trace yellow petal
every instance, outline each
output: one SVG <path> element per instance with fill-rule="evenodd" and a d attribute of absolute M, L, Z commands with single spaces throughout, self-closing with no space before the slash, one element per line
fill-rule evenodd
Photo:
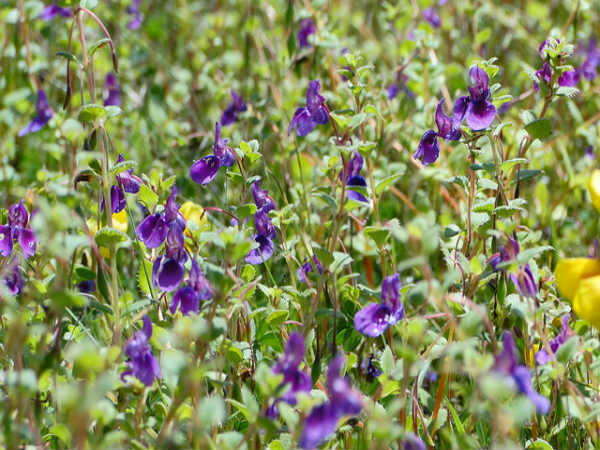
<path fill-rule="evenodd" d="M 573 302 L 573 309 L 578 316 L 587 321 L 595 327 L 600 329 L 600 276 L 596 276 L 581 280 L 577 289 Z"/>
<path fill-rule="evenodd" d="M 589 180 L 589 184 L 588 186 L 592 202 L 592 203 L 597 210 L 600 211 L 600 170 L 594 170 L 591 175 Z"/>
<path fill-rule="evenodd" d="M 180 210 L 181 214 L 183 215 L 187 222 L 191 222 L 195 223 L 198 228 L 207 222 L 206 215 L 203 216 L 203 208 L 199 205 L 195 203 L 190 201 L 186 201 L 181 205 Z"/>
<path fill-rule="evenodd" d="M 127 215 L 125 209 L 123 209 L 123 210 L 117 213 L 113 213 L 112 218 L 112 223 L 113 227 L 125 233 L 126 233 L 128 228 L 128 224 Z"/>
<path fill-rule="evenodd" d="M 581 280 L 587 278 L 600 274 L 600 261 L 594 258 L 565 258 L 558 261 L 555 271 L 556 284 L 560 294 L 569 300 L 572 301 Z"/>
<path fill-rule="evenodd" d="M 98 229 L 97 222 L 93 219 L 87 219 L 86 222 L 88 228 L 93 238 L 93 235 L 94 237 Z"/>

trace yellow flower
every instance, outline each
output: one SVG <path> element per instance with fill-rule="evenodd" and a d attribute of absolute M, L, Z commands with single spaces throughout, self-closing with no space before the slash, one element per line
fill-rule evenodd
<path fill-rule="evenodd" d="M 125 233 L 126 233 L 128 228 L 128 224 L 127 215 L 125 209 L 123 209 L 123 210 L 117 213 L 113 213 L 112 218 L 112 223 L 114 228 Z"/>
<path fill-rule="evenodd" d="M 600 211 L 600 170 L 594 170 L 590 178 L 588 187 L 592 202 L 592 203 L 597 210 Z"/>
<path fill-rule="evenodd" d="M 180 206 L 180 211 L 186 220 L 186 233 L 191 236 L 191 232 L 187 224 L 192 221 L 196 226 L 196 228 L 199 228 L 207 223 L 206 215 L 203 216 L 203 208 L 199 205 L 195 203 L 190 201 L 186 201 Z"/>
<path fill-rule="evenodd" d="M 566 258 L 560 260 L 556 266 L 555 273 L 557 288 L 560 294 L 572 302 L 573 309 L 578 316 L 586 320 L 596 327 L 600 329 L 600 261 L 594 258 Z"/>

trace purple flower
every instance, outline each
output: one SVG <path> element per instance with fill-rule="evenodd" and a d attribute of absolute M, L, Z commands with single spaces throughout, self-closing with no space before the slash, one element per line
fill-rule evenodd
<path fill-rule="evenodd" d="M 337 356 L 331 362 L 328 369 L 327 378 L 327 388 L 329 396 L 329 400 L 322 404 L 313 408 L 305 421 L 300 442 L 300 446 L 305 449 L 311 449 L 316 447 L 322 443 L 325 439 L 335 431 L 338 422 L 341 417 L 348 415 L 356 415 L 361 411 L 362 407 L 360 392 L 352 388 L 348 380 L 340 374 L 344 361 L 343 356 Z"/>
<path fill-rule="evenodd" d="M 576 86 L 580 79 L 580 75 L 578 70 L 567 71 L 562 73 L 558 80 L 559 86 L 572 87 Z"/>
<path fill-rule="evenodd" d="M 263 210 L 267 213 L 275 208 L 275 204 L 272 198 L 268 193 L 268 191 L 260 188 L 260 179 L 252 183 L 252 192 L 255 204 L 259 210 Z"/>
<path fill-rule="evenodd" d="M 586 156 L 593 159 L 594 157 L 595 159 L 595 155 L 593 145 L 592 147 L 591 145 L 586 148 Z"/>
<path fill-rule="evenodd" d="M 422 13 L 424 19 L 428 22 L 435 28 L 439 28 L 441 24 L 441 20 L 439 15 L 435 9 L 431 7 L 424 9 Z"/>
<path fill-rule="evenodd" d="M 141 185 L 143 183 L 141 179 L 133 174 L 133 167 L 120 173 L 115 176 L 117 184 L 111 186 L 111 209 L 113 214 L 122 211 L 126 206 L 125 192 L 130 193 L 138 193 Z M 117 164 L 125 161 L 124 156 L 120 153 L 117 160 Z M 101 211 L 104 209 L 105 205 L 104 197 L 103 196 L 100 207 Z"/>
<path fill-rule="evenodd" d="M 316 32 L 316 29 L 314 24 L 310 18 L 305 18 L 307 19 L 302 20 L 300 24 L 300 29 L 298 33 L 298 40 L 300 48 L 305 48 L 312 47 L 308 40 L 308 37 L 312 34 Z"/>
<path fill-rule="evenodd" d="M 417 152 L 412 156 L 416 159 L 422 158 L 423 164 L 427 165 L 436 161 L 439 155 L 439 144 L 437 138 L 438 136 L 444 139 L 455 141 L 459 140 L 461 136 L 460 127 L 470 103 L 468 97 L 464 96 L 458 99 L 453 107 L 452 117 L 447 116 L 443 110 L 444 99 L 440 101 L 436 109 L 435 119 L 438 130 L 438 133 L 432 130 L 426 131 L 422 137 L 418 146 Z"/>
<path fill-rule="evenodd" d="M 0 256 L 8 257 L 12 254 L 14 243 L 16 240 L 20 246 L 24 256 L 28 258 L 34 255 L 36 251 L 37 243 L 36 237 L 32 230 L 28 227 L 29 219 L 28 212 L 22 199 L 18 204 L 14 204 L 10 206 L 8 216 L 8 225 L 0 225 Z"/>
<path fill-rule="evenodd" d="M 46 94 L 44 90 L 40 89 L 37 93 L 36 108 L 36 115 L 32 121 L 23 129 L 18 134 L 19 137 L 41 130 L 49 121 L 53 117 L 54 112 L 48 102 Z"/>
<path fill-rule="evenodd" d="M 544 62 L 543 67 L 534 73 L 540 82 L 544 82 L 546 85 L 550 84 L 552 76 L 552 70 L 550 66 L 547 62 Z M 534 81 L 534 87 L 536 92 L 538 92 L 539 88 L 538 83 Z"/>
<path fill-rule="evenodd" d="M 402 440 L 402 445 L 401 450 L 425 450 L 428 448 L 425 444 L 421 439 L 421 438 L 414 434 L 409 432 L 405 434 Z"/>
<path fill-rule="evenodd" d="M 320 261 L 315 254 L 312 258 L 312 265 L 310 261 L 304 263 L 301 268 L 298 269 L 297 272 L 298 279 L 302 282 L 307 283 L 307 278 L 308 273 L 314 272 L 313 265 L 316 267 L 319 274 L 322 274 L 323 269 Z"/>
<path fill-rule="evenodd" d="M 268 195 L 268 191 L 260 189 L 259 181 L 255 181 L 252 186 L 252 191 L 257 210 L 254 216 L 254 220 L 256 233 L 253 238 L 259 246 L 251 250 L 248 254 L 245 259 L 249 264 L 260 264 L 270 259 L 274 252 L 274 239 L 276 235 L 276 231 L 268 215 L 269 211 L 273 210 L 275 206 L 272 198 Z"/>
<path fill-rule="evenodd" d="M 531 381 L 531 377 L 528 367 L 517 364 L 515 343 L 512 334 L 506 330 L 503 336 L 503 351 L 497 356 L 493 370 L 503 375 L 512 377 L 516 385 L 519 392 L 528 396 L 532 402 L 536 407 L 537 411 L 542 414 L 547 414 L 550 408 L 550 403 L 548 399 L 542 396 L 534 390 Z"/>
<path fill-rule="evenodd" d="M 289 385 L 289 389 L 268 408 L 267 416 L 271 418 L 276 418 L 278 414 L 277 407 L 278 402 L 283 401 L 291 405 L 297 405 L 296 395 L 300 392 L 304 392 L 309 393 L 312 387 L 312 381 L 309 374 L 299 369 L 300 364 L 304 358 L 305 350 L 305 345 L 303 336 L 298 331 L 290 334 L 288 341 L 285 347 L 284 355 L 273 368 L 273 373 L 283 375 L 283 379 L 279 388 Z"/>
<path fill-rule="evenodd" d="M 507 262 L 516 260 L 519 252 L 519 246 L 518 241 L 514 238 L 510 236 L 508 243 L 500 248 L 500 251 L 491 256 L 488 261 L 492 267 L 494 271 L 499 271 L 498 265 L 503 262 Z"/>
<path fill-rule="evenodd" d="M 363 158 L 359 153 L 355 151 L 352 158 L 348 164 L 346 176 L 347 195 L 350 199 L 361 202 L 367 202 L 368 200 L 358 191 L 352 190 L 352 187 L 362 188 L 366 189 L 367 185 L 365 178 L 360 175 L 363 164 Z M 341 179 L 344 171 L 340 171 L 339 178 Z"/>
<path fill-rule="evenodd" d="M 170 306 L 171 313 L 174 314 L 179 306 L 183 315 L 187 315 L 191 313 L 198 313 L 200 300 L 202 301 L 211 299 L 213 295 L 212 287 L 200 269 L 196 261 L 192 259 L 192 266 L 186 284 L 177 291 L 174 296 Z"/>
<path fill-rule="evenodd" d="M 77 289 L 78 287 L 79 292 L 89 294 L 94 292 L 95 290 L 95 281 L 93 280 L 84 280 L 77 284 Z"/>
<path fill-rule="evenodd" d="M 68 8 L 63 8 L 58 6 L 56 0 L 53 4 L 46 6 L 39 16 L 39 18 L 46 21 L 50 21 L 58 15 L 67 18 L 72 16 L 72 11 Z"/>
<path fill-rule="evenodd" d="M 221 138 L 221 123 L 215 122 L 215 140 L 213 146 L 213 154 L 205 156 L 193 164 L 190 169 L 190 175 L 193 181 L 201 185 L 205 185 L 211 182 L 216 176 L 221 166 L 231 167 L 236 160 L 231 149 L 227 144 L 229 140 Z"/>
<path fill-rule="evenodd" d="M 392 83 L 394 84 L 389 85 L 386 91 L 387 95 L 390 100 L 396 97 L 400 91 L 401 89 L 400 85 L 396 83 Z"/>
<path fill-rule="evenodd" d="M 489 85 L 489 79 L 487 73 L 477 65 L 471 67 L 470 72 L 470 77 L 472 86 L 469 86 L 469 96 L 465 116 L 467 125 L 474 131 L 482 130 L 490 126 L 494 119 L 496 112 L 495 106 L 489 101 L 491 96 Z M 463 97 L 456 102 L 462 105 L 465 105 L 465 98 Z"/>
<path fill-rule="evenodd" d="M 357 331 L 371 337 L 378 337 L 390 326 L 395 324 L 404 317 L 404 307 L 400 297 L 400 291 L 401 285 L 400 275 L 396 273 L 384 279 L 382 283 L 381 303 L 370 303 L 354 315 L 354 326 Z"/>
<path fill-rule="evenodd" d="M 306 99 L 307 106 L 299 108 L 295 111 L 294 115 L 288 130 L 288 137 L 295 127 L 298 136 L 305 136 L 315 129 L 317 124 L 326 124 L 328 121 L 328 111 L 325 105 L 325 98 L 320 93 L 321 86 L 319 80 L 314 80 L 310 82 L 307 90 Z"/>
<path fill-rule="evenodd" d="M 106 91 L 104 97 L 104 106 L 121 106 L 121 99 L 120 86 L 118 81 L 114 73 L 111 72 L 107 74 L 105 83 Z"/>
<path fill-rule="evenodd" d="M 226 126 L 231 124 L 235 122 L 237 113 L 239 112 L 243 112 L 247 110 L 247 106 L 240 95 L 237 94 L 234 90 L 230 90 L 232 101 L 225 110 L 222 115 L 221 120 L 221 125 Z"/>
<path fill-rule="evenodd" d="M 12 295 L 16 295 L 20 293 L 24 286 L 24 281 L 22 277 L 20 268 L 15 257 L 5 266 L 5 272 L 3 277 L 3 281 L 8 290 Z"/>
<path fill-rule="evenodd" d="M 158 361 L 153 354 L 149 344 L 149 341 L 152 335 L 152 323 L 147 315 L 143 317 L 143 327 L 141 331 L 136 332 L 133 338 L 126 345 L 125 351 L 129 359 L 127 362 L 129 369 L 125 371 L 121 374 L 121 378 L 124 382 L 127 375 L 132 375 L 139 379 L 145 385 L 150 387 L 153 383 L 155 378 L 161 378 L 161 372 Z"/>
<path fill-rule="evenodd" d="M 597 76 L 597 70 L 600 63 L 600 50 L 597 46 L 596 40 L 595 38 L 591 38 L 587 45 L 581 48 L 581 52 L 585 55 L 585 59 L 579 69 L 582 75 L 586 77 L 588 80 L 593 81 Z"/>
<path fill-rule="evenodd" d="M 524 268 L 519 267 L 517 271 L 510 274 L 510 278 L 517 288 L 520 295 L 527 297 L 535 297 L 538 292 L 537 284 L 530 269 L 529 264 L 526 264 Z"/>
<path fill-rule="evenodd" d="M 141 25 L 142 20 L 143 16 L 140 10 L 140 6 L 141 0 L 132 0 L 131 4 L 127 9 L 127 13 L 132 16 L 131 20 L 127 24 L 128 29 L 133 30 L 138 29 Z"/>
<path fill-rule="evenodd" d="M 568 339 L 574 335 L 573 331 L 570 327 L 568 322 L 570 317 L 568 313 L 561 318 L 561 327 L 559 332 L 554 338 L 550 340 L 549 345 L 551 350 L 554 355 L 560 346 L 565 343 Z M 552 359 L 544 347 L 536 353 L 536 362 L 540 365 L 544 365 L 551 361 Z"/>
<path fill-rule="evenodd" d="M 371 382 L 375 380 L 379 376 L 382 374 L 382 371 L 377 368 L 373 363 L 374 355 L 372 354 L 367 358 L 366 356 L 363 360 L 361 367 L 362 372 L 366 374 L 367 381 Z"/>

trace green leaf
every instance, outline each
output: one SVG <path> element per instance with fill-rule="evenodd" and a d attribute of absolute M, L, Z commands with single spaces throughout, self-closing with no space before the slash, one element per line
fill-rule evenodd
<path fill-rule="evenodd" d="M 578 95 L 579 95 L 580 91 L 579 89 L 575 87 L 561 86 L 556 90 L 556 95 L 558 96 L 562 96 L 572 98 Z"/>
<path fill-rule="evenodd" d="M 69 428 L 66 424 L 61 423 L 57 423 L 48 430 L 50 435 L 54 435 L 61 441 L 65 444 L 66 448 L 69 448 L 71 443 L 71 432 Z"/>
<path fill-rule="evenodd" d="M 339 252 L 333 252 L 334 261 L 331 265 L 331 273 L 335 273 L 340 270 L 345 266 L 349 264 L 353 261 L 352 257 L 345 253 Z"/>
<path fill-rule="evenodd" d="M 455 409 L 452 405 L 450 401 L 446 398 L 447 404 L 451 414 L 457 430 L 457 431 L 460 437 L 461 436 L 465 434 L 465 430 L 463 425 Z"/>
<path fill-rule="evenodd" d="M 149 261 L 144 259 L 142 263 L 146 266 L 144 271 L 144 266 L 140 265 L 138 272 L 138 285 L 142 293 L 146 295 L 151 295 L 152 272 L 153 264 Z"/>
<path fill-rule="evenodd" d="M 556 353 L 556 359 L 560 362 L 564 363 L 572 359 L 576 353 L 579 340 L 577 336 L 574 336 L 569 339 L 562 345 L 558 349 Z"/>
<path fill-rule="evenodd" d="M 102 105 L 94 104 L 89 104 L 83 106 L 80 111 L 78 117 L 81 122 L 86 123 L 92 123 L 102 117 L 106 116 L 106 109 Z"/>
<path fill-rule="evenodd" d="M 81 65 L 79 62 L 79 61 L 76 56 L 68 52 L 64 51 L 60 51 L 55 54 L 58 56 L 63 57 L 76 63 L 79 65 Z"/>
<path fill-rule="evenodd" d="M 137 165 L 138 164 L 134 161 L 130 160 L 126 160 L 118 163 L 113 166 L 110 171 L 112 175 L 116 175 L 125 171 Z"/>
<path fill-rule="evenodd" d="M 396 174 L 385 178 L 376 185 L 375 190 L 376 195 L 380 195 L 383 192 L 390 186 L 392 185 L 399 179 L 403 176 L 403 173 L 399 173 L 401 174 Z"/>
<path fill-rule="evenodd" d="M 102 247 L 109 247 L 129 240 L 129 237 L 123 232 L 114 228 L 110 227 L 104 227 L 99 230 L 95 235 L 95 240 L 98 245 Z"/>
<path fill-rule="evenodd" d="M 139 199 L 150 211 L 154 210 L 159 198 L 157 194 L 147 186 L 142 184 L 140 187 L 139 195 Z"/>
<path fill-rule="evenodd" d="M 389 376 L 395 368 L 395 362 L 394 357 L 390 348 L 386 346 L 381 359 L 381 367 L 384 374 Z"/>
<path fill-rule="evenodd" d="M 532 140 L 538 139 L 543 140 L 547 138 L 551 134 L 552 130 L 552 124 L 551 120 L 547 118 L 538 119 L 531 122 L 526 125 L 525 128 Z"/>
<path fill-rule="evenodd" d="M 391 234 L 390 230 L 381 227 L 375 226 L 368 226 L 363 230 L 366 235 L 373 239 L 377 246 L 381 248 L 385 243 Z"/>
<path fill-rule="evenodd" d="M 71 290 L 67 290 L 61 291 L 57 290 L 52 292 L 50 296 L 54 306 L 61 310 L 68 307 L 73 309 L 73 307 L 78 308 L 86 306 L 87 302 L 87 298 L 80 293 Z"/>
<path fill-rule="evenodd" d="M 527 445 L 526 448 L 528 450 L 553 450 L 553 447 L 546 441 L 543 439 L 539 438 Z"/>
<path fill-rule="evenodd" d="M 335 121 L 338 126 L 342 129 L 346 129 L 348 124 L 349 124 L 351 119 L 348 116 L 340 114 L 333 112 L 330 113 L 331 116 Z"/>
<path fill-rule="evenodd" d="M 360 113 L 354 116 L 353 116 L 348 125 L 349 130 L 352 130 L 360 125 L 367 119 L 368 115 L 365 113 Z"/>
<path fill-rule="evenodd" d="M 83 8 L 89 9 L 91 10 L 95 8 L 98 5 L 98 1 L 96 0 L 81 0 L 80 2 L 80 6 Z"/>
<path fill-rule="evenodd" d="M 248 217 L 256 213 L 257 209 L 256 205 L 254 203 L 250 203 L 238 207 L 236 211 L 238 217 L 242 222 Z"/>
<path fill-rule="evenodd" d="M 288 318 L 289 312 L 288 310 L 276 310 L 271 313 L 268 316 L 266 320 L 268 324 L 269 324 L 276 328 L 280 327 L 283 323 Z"/>
<path fill-rule="evenodd" d="M 108 38 L 103 38 L 97 41 L 89 47 L 88 52 L 90 56 L 93 56 L 96 51 L 103 46 L 106 45 L 112 41 Z"/>

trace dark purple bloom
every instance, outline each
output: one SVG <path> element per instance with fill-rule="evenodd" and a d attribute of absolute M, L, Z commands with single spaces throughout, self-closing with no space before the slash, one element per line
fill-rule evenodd
<path fill-rule="evenodd" d="M 260 179 L 252 183 L 252 192 L 254 200 L 258 210 L 262 210 L 267 213 L 275 208 L 275 204 L 272 198 L 268 193 L 268 191 L 260 188 Z"/>
<path fill-rule="evenodd" d="M 378 337 L 390 326 L 395 324 L 404 317 L 404 307 L 400 297 L 401 280 L 399 274 L 394 274 L 384 279 L 382 283 L 381 303 L 370 303 L 354 315 L 354 326 L 357 331 L 371 337 Z"/>
<path fill-rule="evenodd" d="M 77 289 L 78 287 L 79 292 L 89 294 L 94 292 L 95 290 L 95 281 L 93 280 L 84 280 L 77 284 Z"/>
<path fill-rule="evenodd" d="M 205 156 L 193 164 L 190 169 L 190 175 L 193 181 L 201 185 L 205 185 L 211 182 L 216 176 L 221 166 L 231 167 L 235 161 L 235 157 L 232 150 L 227 144 L 229 140 L 221 138 L 221 124 L 216 121 L 215 128 L 215 140 L 213 146 L 213 154 Z"/>
<path fill-rule="evenodd" d="M 316 29 L 314 24 L 310 18 L 305 18 L 307 19 L 302 20 L 300 24 L 300 29 L 298 33 L 298 40 L 300 48 L 305 48 L 312 47 L 308 40 L 308 37 L 312 34 L 316 32 Z"/>
<path fill-rule="evenodd" d="M 544 62 L 542 68 L 538 70 L 535 74 L 539 81 L 544 83 L 548 85 L 551 81 L 552 75 L 552 70 L 550 66 L 547 62 Z M 534 88 L 536 92 L 538 92 L 539 88 L 538 82 L 534 82 Z"/>
<path fill-rule="evenodd" d="M 568 322 L 570 316 L 567 314 L 562 317 L 561 322 L 561 327 L 559 332 L 549 343 L 550 348 L 553 354 L 555 354 L 560 346 L 565 343 L 568 339 L 574 335 L 573 331 L 570 327 Z M 551 361 L 551 358 L 545 348 L 543 348 L 536 353 L 536 362 L 540 365 L 544 365 Z"/>
<path fill-rule="evenodd" d="M 319 274 L 322 274 L 323 268 L 321 263 L 317 256 L 313 254 L 312 261 L 312 265 L 310 261 L 304 263 L 301 268 L 297 269 L 297 275 L 300 281 L 306 283 L 307 281 L 306 276 L 310 273 L 314 272 L 313 263 Z"/>
<path fill-rule="evenodd" d="M 253 183 L 252 190 L 257 210 L 254 216 L 254 221 L 256 233 L 253 238 L 258 245 L 258 247 L 251 250 L 248 254 L 245 259 L 249 264 L 260 264 L 270 259 L 274 252 L 274 243 L 273 241 L 276 236 L 276 231 L 267 213 L 275 208 L 272 198 L 268 195 L 268 191 L 261 189 L 258 181 Z"/>
<path fill-rule="evenodd" d="M 394 84 L 389 85 L 387 89 L 387 95 L 390 100 L 396 97 L 400 91 L 401 89 L 400 85 L 396 83 L 392 83 Z"/>
<path fill-rule="evenodd" d="M 4 284 L 12 295 L 16 295 L 20 293 L 24 286 L 24 281 L 22 277 L 20 268 L 15 257 L 4 267 L 5 271 L 3 279 Z"/>
<path fill-rule="evenodd" d="M 56 1 L 50 5 L 46 6 L 39 16 L 39 18 L 46 21 L 50 21 L 58 15 L 67 18 L 72 16 L 72 11 L 68 8 L 63 8 L 58 6 Z"/>
<path fill-rule="evenodd" d="M 138 29 L 141 25 L 142 20 L 143 16 L 141 12 L 140 7 L 141 0 L 132 0 L 130 5 L 127 9 L 127 13 L 132 17 L 130 21 L 127 24 L 128 29 L 133 30 Z"/>
<path fill-rule="evenodd" d="M 247 110 L 247 106 L 240 95 L 238 95 L 233 89 L 230 92 L 232 98 L 232 102 L 228 106 L 223 113 L 221 119 L 221 125 L 226 126 L 231 124 L 235 122 L 237 113 L 239 112 L 243 112 Z"/>
<path fill-rule="evenodd" d="M 363 158 L 359 153 L 355 151 L 352 158 L 348 163 L 346 177 L 347 195 L 350 199 L 361 202 L 368 202 L 367 198 L 361 193 L 352 189 L 352 187 L 362 188 L 366 189 L 367 183 L 364 177 L 360 175 L 363 164 Z M 343 170 L 339 175 L 340 179 L 342 178 Z"/>
<path fill-rule="evenodd" d="M 314 448 L 321 444 L 326 438 L 334 432 L 337 427 L 338 420 L 342 417 L 348 415 L 356 415 L 361 411 L 362 407 L 360 392 L 353 388 L 345 377 L 341 376 L 341 370 L 345 359 L 341 356 L 337 356 L 331 362 L 328 369 L 327 378 L 327 388 L 329 396 L 329 400 L 322 404 L 313 408 L 305 421 L 300 442 L 300 446 L 305 449 L 309 449 Z"/>
<path fill-rule="evenodd" d="M 452 117 L 447 116 L 443 111 L 443 106 L 444 100 L 442 99 L 438 104 L 436 110 L 435 119 L 438 130 L 438 136 L 448 140 L 458 141 L 461 137 L 460 126 L 465 115 L 468 105 L 468 101 L 467 97 L 460 97 L 454 105 Z"/>
<path fill-rule="evenodd" d="M 125 371 L 121 374 L 121 378 L 124 382 L 127 375 L 132 375 L 139 379 L 145 385 L 150 387 L 153 383 L 155 378 L 161 378 L 161 373 L 159 364 L 152 352 L 149 343 L 152 333 L 152 323 L 147 315 L 143 317 L 143 327 L 141 331 L 136 332 L 134 336 L 127 344 L 125 350 L 129 360 L 127 362 L 129 369 Z"/>
<path fill-rule="evenodd" d="M 501 270 L 497 267 L 500 263 L 512 261 L 516 260 L 519 252 L 519 246 L 518 241 L 514 238 L 510 236 L 508 243 L 500 248 L 499 252 L 496 253 L 490 257 L 488 261 L 492 267 L 493 270 L 496 271 Z"/>
<path fill-rule="evenodd" d="M 517 288 L 520 295 L 528 297 L 535 297 L 538 292 L 537 284 L 530 269 L 529 264 L 526 264 L 524 268 L 519 267 L 517 271 L 510 274 L 510 278 Z"/>
<path fill-rule="evenodd" d="M 425 450 L 428 448 L 425 444 L 421 439 L 421 438 L 414 434 L 409 432 L 405 434 L 402 440 L 402 445 L 401 450 Z"/>
<path fill-rule="evenodd" d="M 525 366 L 517 364 L 515 343 L 512 334 L 506 330 L 503 336 L 503 351 L 497 356 L 493 370 L 503 375 L 512 377 L 516 385 L 519 392 L 528 396 L 532 402 L 536 407 L 537 411 L 542 414 L 547 414 L 550 408 L 550 403 L 548 399 L 542 396 L 533 389 L 529 369 Z"/>
<path fill-rule="evenodd" d="M 420 141 L 416 152 L 413 156 L 413 158 L 422 160 L 423 164 L 428 165 L 436 161 L 439 155 L 440 150 L 438 141 L 437 137 L 438 137 L 437 133 L 433 130 L 429 130 L 425 132 Z"/>
<path fill-rule="evenodd" d="M 431 7 L 424 9 L 422 13 L 424 19 L 428 22 L 435 28 L 439 28 L 441 24 L 441 20 L 439 15 L 435 9 Z"/>
<path fill-rule="evenodd" d="M 490 126 L 494 119 L 496 112 L 495 106 L 489 101 L 491 96 L 489 85 L 489 79 L 487 73 L 477 65 L 470 68 L 470 77 L 472 85 L 469 88 L 469 100 L 465 116 L 467 125 L 474 131 L 482 130 Z"/>
<path fill-rule="evenodd" d="M 587 156 L 593 159 L 594 157 L 595 159 L 595 155 L 594 151 L 593 146 L 592 147 L 591 145 L 586 148 L 586 156 Z"/>
<path fill-rule="evenodd" d="M 0 225 L 0 256 L 9 257 L 12 253 L 15 240 L 18 242 L 25 258 L 29 258 L 35 254 L 37 245 L 37 240 L 35 235 L 32 230 L 28 227 L 29 219 L 29 215 L 22 199 L 18 204 L 14 204 L 10 206 L 8 216 L 8 225 Z"/>
<path fill-rule="evenodd" d="M 309 133 L 314 130 L 317 124 L 324 124 L 328 122 L 328 111 L 325 105 L 325 98 L 320 93 L 321 86 L 319 80 L 314 80 L 310 82 L 307 90 L 306 99 L 307 106 L 299 108 L 295 111 L 294 116 L 290 124 L 288 131 L 288 136 L 295 127 L 298 136 L 305 136 Z"/>
<path fill-rule="evenodd" d="M 106 90 L 104 97 L 104 106 L 121 106 L 121 96 L 119 83 L 114 73 L 107 73 L 105 84 Z"/>
<path fill-rule="evenodd" d="M 558 80 L 559 86 L 572 87 L 576 86 L 579 81 L 580 75 L 578 70 L 567 71 L 562 73 Z"/>
<path fill-rule="evenodd" d="M 273 373 L 284 375 L 280 387 L 289 385 L 289 389 L 268 408 L 267 417 L 276 418 L 278 413 L 276 406 L 278 402 L 283 401 L 291 405 L 297 405 L 296 395 L 300 392 L 310 392 L 312 385 L 312 381 L 309 374 L 299 369 L 300 364 L 304 358 L 305 350 L 304 337 L 299 333 L 295 332 L 290 334 L 288 341 L 286 344 L 284 355 L 273 368 Z"/>
<path fill-rule="evenodd" d="M 130 193 L 138 193 L 143 180 L 133 174 L 133 167 L 116 175 L 116 179 L 117 183 L 111 187 L 111 208 L 113 214 L 122 211 L 126 206 L 125 192 Z M 117 163 L 125 162 L 125 160 L 122 154 L 118 155 Z M 103 210 L 105 206 L 104 198 L 103 196 L 101 203 L 100 209 Z"/>
<path fill-rule="evenodd" d="M 36 107 L 36 115 L 32 121 L 23 129 L 18 134 L 19 137 L 41 130 L 49 121 L 53 117 L 54 112 L 48 102 L 46 94 L 44 90 L 40 89 L 37 94 Z"/>
<path fill-rule="evenodd" d="M 372 354 L 367 358 L 366 356 L 363 360 L 361 367 L 362 372 L 366 375 L 366 379 L 370 382 L 375 380 L 375 379 L 382 374 L 382 371 L 377 368 L 373 363 L 374 355 Z"/>
<path fill-rule="evenodd" d="M 600 50 L 597 46 L 596 40 L 595 38 L 591 38 L 588 44 L 582 48 L 582 52 L 585 56 L 585 60 L 580 67 L 579 70 L 583 76 L 585 76 L 588 80 L 593 81 L 597 76 L 597 70 L 600 63 Z"/>
<path fill-rule="evenodd" d="M 186 284 L 176 292 L 169 308 L 173 315 L 179 306 L 183 315 L 187 315 L 191 313 L 197 313 L 199 310 L 199 304 L 201 300 L 203 301 L 212 298 L 213 294 L 212 287 L 200 269 L 196 261 L 192 259 L 192 266 Z"/>

